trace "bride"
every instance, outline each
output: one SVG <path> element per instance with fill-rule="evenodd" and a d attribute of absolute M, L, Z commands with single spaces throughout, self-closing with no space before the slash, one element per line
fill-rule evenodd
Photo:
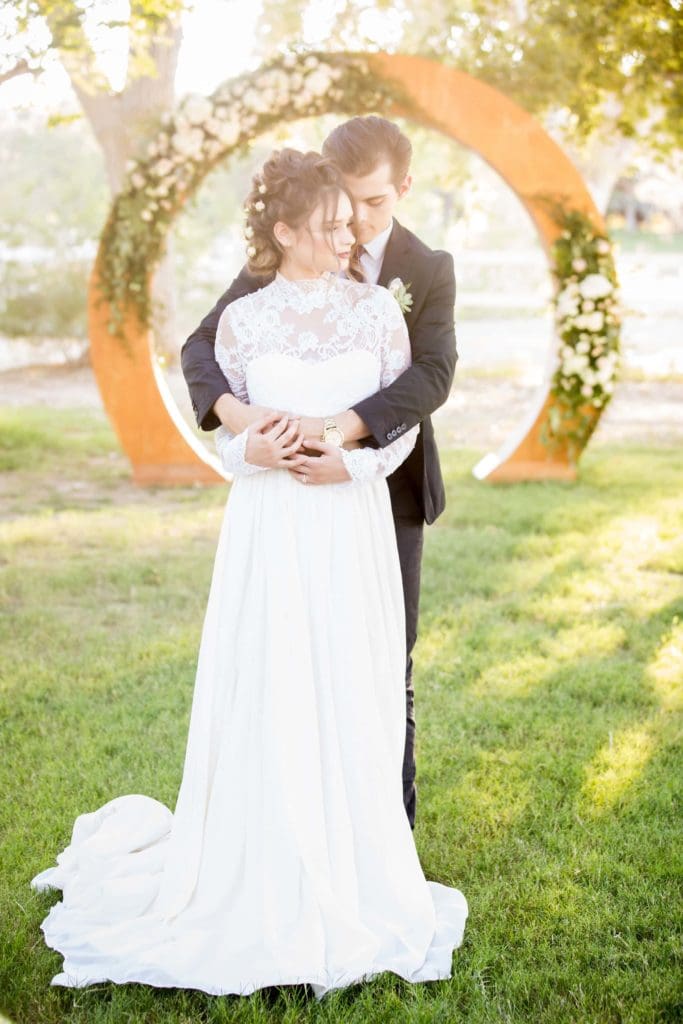
<path fill-rule="evenodd" d="M 70 845 L 30 885 L 63 890 L 41 925 L 47 945 L 63 954 L 63 969 L 50 984 L 79 987 L 106 980 L 246 995 L 265 986 L 309 983 L 316 997 L 389 970 L 412 982 L 449 978 L 453 951 L 462 942 L 468 907 L 461 891 L 424 878 L 403 801 L 402 766 L 405 735 L 405 646 L 403 593 L 386 477 L 409 455 L 419 425 L 382 449 L 342 446 L 348 480 L 329 483 L 309 480 L 302 467 L 311 461 L 296 420 L 266 411 L 259 421 L 234 437 L 221 427 L 215 439 L 222 463 L 234 476 L 223 517 L 201 639 L 182 780 L 174 812 L 152 797 L 128 793 L 76 818 Z M 278 270 L 271 284 L 226 306 L 218 326 L 216 356 L 235 396 L 266 409 L 296 409 L 304 416 L 328 417 L 389 385 L 411 362 L 407 329 L 397 302 L 386 289 L 346 277 L 353 243 L 351 202 L 333 165 L 315 153 L 277 150 L 254 178 L 246 212 L 251 270 Z"/>

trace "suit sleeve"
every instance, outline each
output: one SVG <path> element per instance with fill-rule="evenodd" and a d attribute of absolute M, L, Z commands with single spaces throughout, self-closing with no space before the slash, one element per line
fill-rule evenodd
<path fill-rule="evenodd" d="M 376 288 L 374 297 L 379 315 L 380 330 L 381 384 L 386 387 L 409 369 L 411 358 L 411 348 L 405 320 L 398 304 L 391 294 L 383 288 Z M 342 459 L 353 484 L 362 484 L 390 475 L 409 455 L 415 446 L 420 426 L 417 424 L 407 432 L 399 431 L 391 443 L 382 448 L 368 446 L 350 450 L 342 449 Z"/>
<path fill-rule="evenodd" d="M 227 305 L 239 298 L 264 286 L 270 279 L 256 278 L 244 266 L 228 289 L 218 300 L 216 304 L 181 347 L 181 365 L 198 425 L 207 432 L 220 426 L 220 420 L 213 411 L 213 405 L 221 395 L 232 391 L 215 358 L 215 339 L 220 316 Z"/>
<path fill-rule="evenodd" d="M 370 444 L 376 443 L 380 447 L 388 446 L 400 433 L 411 429 L 441 406 L 449 396 L 458 357 L 454 327 L 455 281 L 453 259 L 449 253 L 440 252 L 433 268 L 431 284 L 421 310 L 410 332 L 412 363 L 393 383 L 352 407 L 371 430 Z"/>

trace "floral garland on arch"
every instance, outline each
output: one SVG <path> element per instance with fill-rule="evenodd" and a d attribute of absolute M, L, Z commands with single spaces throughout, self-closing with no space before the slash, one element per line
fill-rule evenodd
<path fill-rule="evenodd" d="M 563 230 L 551 249 L 553 271 L 558 285 L 554 300 L 555 322 L 560 341 L 557 365 L 552 378 L 550 391 L 556 400 L 550 410 L 542 437 L 546 444 L 568 442 L 570 457 L 574 457 L 585 445 L 597 423 L 597 414 L 610 402 L 620 366 L 620 342 L 621 310 L 618 299 L 618 286 L 611 242 L 606 236 L 596 233 L 588 217 L 581 212 L 563 210 L 553 203 L 553 217 Z"/>
<path fill-rule="evenodd" d="M 170 225 L 211 169 L 234 153 L 244 154 L 259 135 L 284 122 L 327 113 L 352 114 L 387 110 L 397 99 L 406 109 L 410 106 L 399 86 L 377 77 L 363 58 L 341 54 L 308 53 L 288 53 L 257 70 L 222 84 L 210 97 L 193 95 L 186 98 L 176 114 L 162 116 L 159 133 L 139 159 L 128 162 L 126 183 L 116 199 L 103 233 L 99 274 L 101 293 L 110 306 L 109 333 L 124 340 L 123 319 L 131 302 L 142 324 L 148 326 L 151 319 L 151 303 L 146 280 L 161 257 Z"/>

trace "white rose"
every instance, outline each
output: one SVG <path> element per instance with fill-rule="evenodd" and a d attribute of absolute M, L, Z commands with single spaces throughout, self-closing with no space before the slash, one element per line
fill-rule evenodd
<path fill-rule="evenodd" d="M 235 120 L 232 121 L 221 123 L 218 133 L 219 141 L 225 146 L 231 146 L 235 144 L 240 134 L 240 124 Z"/>
<path fill-rule="evenodd" d="M 145 177 L 141 173 L 137 172 L 131 175 L 131 183 L 135 189 L 142 189 L 145 184 Z"/>
<path fill-rule="evenodd" d="M 572 261 L 572 268 L 578 273 L 585 271 L 587 267 L 586 261 L 582 258 L 577 258 Z"/>
<path fill-rule="evenodd" d="M 596 299 L 604 297 L 613 292 L 613 285 L 601 274 L 588 274 L 579 285 L 579 290 L 583 298 L 590 299 Z"/>
<path fill-rule="evenodd" d="M 593 391 L 592 387 L 588 384 L 584 384 L 581 388 L 581 394 L 586 397 L 590 397 L 592 395 Z"/>
<path fill-rule="evenodd" d="M 578 311 L 578 301 L 574 291 L 567 287 L 557 295 L 556 310 L 556 314 L 559 319 L 575 316 Z"/>
<path fill-rule="evenodd" d="M 564 359 L 562 365 L 563 373 L 568 376 L 575 374 L 581 376 L 588 363 L 588 360 L 586 356 L 581 354 L 574 354 L 570 357 Z"/>
<path fill-rule="evenodd" d="M 150 210 L 146 209 L 141 212 L 141 218 L 146 222 L 152 222 L 153 216 Z"/>
<path fill-rule="evenodd" d="M 582 302 L 581 306 L 582 312 L 587 313 L 592 312 L 595 308 L 595 303 L 591 299 L 587 299 Z"/>
<path fill-rule="evenodd" d="M 306 77 L 306 86 L 314 96 L 323 96 L 331 86 L 332 82 L 329 72 L 319 67 L 318 69 Z"/>
<path fill-rule="evenodd" d="M 590 343 L 587 341 L 580 341 L 576 346 L 576 351 L 581 354 L 588 353 L 590 349 Z"/>
<path fill-rule="evenodd" d="M 153 166 L 152 171 L 157 177 L 162 178 L 166 176 L 172 172 L 174 164 L 166 158 L 162 158 Z"/>
<path fill-rule="evenodd" d="M 600 310 L 584 315 L 584 323 L 587 330 L 596 333 L 602 330 L 604 325 L 604 315 Z"/>
<path fill-rule="evenodd" d="M 269 110 L 270 104 L 269 100 L 265 92 L 260 92 L 253 88 L 250 88 L 243 94 L 242 101 L 247 108 L 258 113 L 263 113 Z"/>
<path fill-rule="evenodd" d="M 207 97 L 195 95 L 187 98 L 183 104 L 182 110 L 185 116 L 190 123 L 196 125 L 201 124 L 213 115 L 213 107 L 211 102 Z"/>
<path fill-rule="evenodd" d="M 604 239 L 598 239 L 596 246 L 597 252 L 602 255 L 606 255 L 610 250 L 610 246 L 608 241 Z"/>
<path fill-rule="evenodd" d="M 296 91 L 302 88 L 304 80 L 303 75 L 299 72 L 295 72 L 290 76 L 289 81 L 289 85 L 292 90 Z"/>
<path fill-rule="evenodd" d="M 181 132 L 173 136 L 172 144 L 175 150 L 187 158 L 193 158 L 201 154 L 204 141 L 204 135 L 202 131 L 196 127 L 187 131 Z"/>

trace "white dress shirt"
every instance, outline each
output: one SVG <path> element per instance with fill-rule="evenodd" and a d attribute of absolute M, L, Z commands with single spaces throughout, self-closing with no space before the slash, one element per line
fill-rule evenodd
<path fill-rule="evenodd" d="M 365 279 L 368 283 L 377 284 L 381 271 L 384 255 L 393 226 L 393 219 L 388 227 L 369 242 L 364 244 L 365 252 L 361 255 L 360 260 L 361 266 L 365 275 Z"/>

